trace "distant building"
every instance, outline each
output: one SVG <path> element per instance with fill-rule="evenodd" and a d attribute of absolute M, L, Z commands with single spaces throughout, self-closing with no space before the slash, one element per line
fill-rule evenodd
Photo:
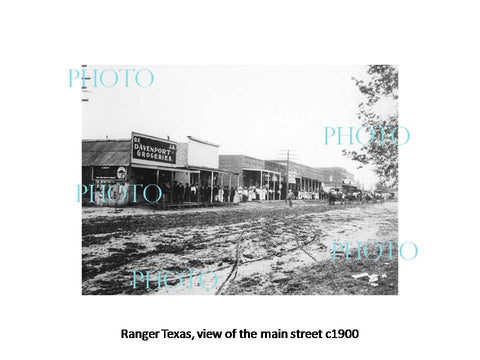
<path fill-rule="evenodd" d="M 244 155 L 219 155 L 219 164 L 220 168 L 227 170 L 233 173 L 238 173 L 239 175 L 237 179 L 238 186 L 244 188 L 266 188 L 268 193 L 268 199 L 273 200 L 281 200 L 282 176 L 285 172 L 285 167 L 280 164 L 270 161 L 263 160 Z"/>
<path fill-rule="evenodd" d="M 287 166 L 287 160 L 263 160 L 244 155 L 220 155 L 220 162 L 219 167 L 240 174 L 239 181 L 239 186 L 247 189 L 252 187 L 259 188 L 267 188 L 270 195 L 269 199 L 275 200 L 284 199 L 288 190 L 292 190 L 297 195 L 302 194 L 303 198 L 319 198 L 322 187 L 322 183 L 323 179 L 319 171 L 315 168 L 291 161 L 289 161 Z"/>
<path fill-rule="evenodd" d="M 322 188 L 322 183 L 325 181 L 321 174 L 316 168 L 305 165 L 292 161 L 288 161 L 288 177 L 287 176 L 287 160 L 270 160 L 273 162 L 283 165 L 285 170 L 284 174 L 284 180 L 286 183 L 288 178 L 288 189 L 289 189 L 295 192 L 306 192 L 315 194 L 319 194 Z"/>
<path fill-rule="evenodd" d="M 324 187 L 329 188 L 335 187 L 336 188 L 341 188 L 348 180 L 355 185 L 355 179 L 353 174 L 349 173 L 346 169 L 339 167 L 319 167 L 315 168 L 320 172 L 321 176 L 324 180 Z"/>

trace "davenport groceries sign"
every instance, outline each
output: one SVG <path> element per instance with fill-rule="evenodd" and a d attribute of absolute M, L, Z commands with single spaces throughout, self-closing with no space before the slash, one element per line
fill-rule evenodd
<path fill-rule="evenodd" d="M 147 165 L 151 165 L 174 166 L 176 163 L 176 155 L 177 145 L 175 142 L 150 136 L 140 134 L 132 132 L 132 147 L 131 162 L 132 164 Z"/>

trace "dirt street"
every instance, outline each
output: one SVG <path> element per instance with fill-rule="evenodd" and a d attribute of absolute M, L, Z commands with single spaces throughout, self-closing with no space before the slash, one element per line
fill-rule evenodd
<path fill-rule="evenodd" d="M 398 265 L 395 245 L 393 251 L 393 259 L 387 260 L 385 253 L 378 261 L 368 260 L 357 261 L 357 242 L 398 242 L 397 202 L 341 206 L 316 202 L 296 201 L 291 209 L 283 202 L 247 203 L 232 207 L 164 211 L 130 208 L 117 213 L 113 209 L 84 208 L 82 224 L 82 269 L 84 294 L 182 294 L 230 295 L 239 294 L 398 294 Z M 350 242 L 350 260 L 346 261 L 344 253 L 337 254 L 338 261 L 332 261 L 332 242 Z M 356 279 L 351 276 L 360 273 L 377 274 L 379 279 L 364 277 Z M 376 257 L 375 246 L 369 246 L 367 254 Z M 137 271 L 136 288 L 133 288 L 133 271 Z M 162 271 L 159 289 L 157 271 Z M 145 280 L 148 276 L 150 282 L 147 290 Z"/>

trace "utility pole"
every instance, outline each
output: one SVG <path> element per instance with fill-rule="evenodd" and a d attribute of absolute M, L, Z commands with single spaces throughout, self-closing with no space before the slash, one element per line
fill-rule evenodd
<path fill-rule="evenodd" d="M 287 180 L 287 191 L 288 193 L 289 181 L 289 167 L 290 153 L 290 149 L 287 149 L 287 162 L 286 166 Z"/>
<path fill-rule="evenodd" d="M 86 93 L 91 93 L 92 91 L 88 89 L 86 82 L 92 79 L 89 77 L 85 77 L 83 74 L 83 70 L 85 70 L 86 72 L 87 65 L 81 65 L 82 69 L 82 102 L 87 102 L 89 101 L 88 94 Z M 83 86 L 84 85 L 86 86 Z"/>
<path fill-rule="evenodd" d="M 279 151 L 281 152 L 279 153 L 280 157 L 286 157 L 286 190 L 288 194 L 289 184 L 289 177 L 290 161 L 292 160 L 292 156 L 295 159 L 297 159 L 297 155 L 293 152 L 295 152 L 295 150 L 289 149 L 284 149 Z"/>

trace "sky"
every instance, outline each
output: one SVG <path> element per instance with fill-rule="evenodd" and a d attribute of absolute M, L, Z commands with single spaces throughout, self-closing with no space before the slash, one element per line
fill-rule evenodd
<path fill-rule="evenodd" d="M 82 103 L 82 139 L 108 139 L 130 138 L 133 131 L 185 143 L 188 135 L 220 145 L 219 154 L 242 154 L 262 159 L 282 159 L 281 150 L 293 149 L 294 161 L 314 167 L 324 167 L 337 166 L 345 168 L 368 188 L 378 180 L 370 169 L 356 169 L 360 164 L 352 161 L 342 155 L 342 149 L 359 150 L 360 144 L 348 145 L 348 137 L 343 137 L 343 145 L 337 145 L 337 138 L 330 138 L 329 145 L 325 144 L 325 127 L 344 127 L 346 135 L 349 127 L 360 128 L 361 124 L 357 117 L 358 105 L 366 99 L 357 89 L 352 77 L 365 78 L 367 66 L 144 66 L 117 66 L 87 66 L 87 75 L 97 68 L 98 75 L 103 69 L 142 68 L 150 69 L 154 75 L 154 82 L 148 89 L 135 86 L 125 87 L 122 76 L 116 86 L 112 88 L 87 86 L 89 92 L 84 94 L 90 100 Z M 107 71 L 104 78 L 105 84 L 110 84 L 114 73 Z"/>

